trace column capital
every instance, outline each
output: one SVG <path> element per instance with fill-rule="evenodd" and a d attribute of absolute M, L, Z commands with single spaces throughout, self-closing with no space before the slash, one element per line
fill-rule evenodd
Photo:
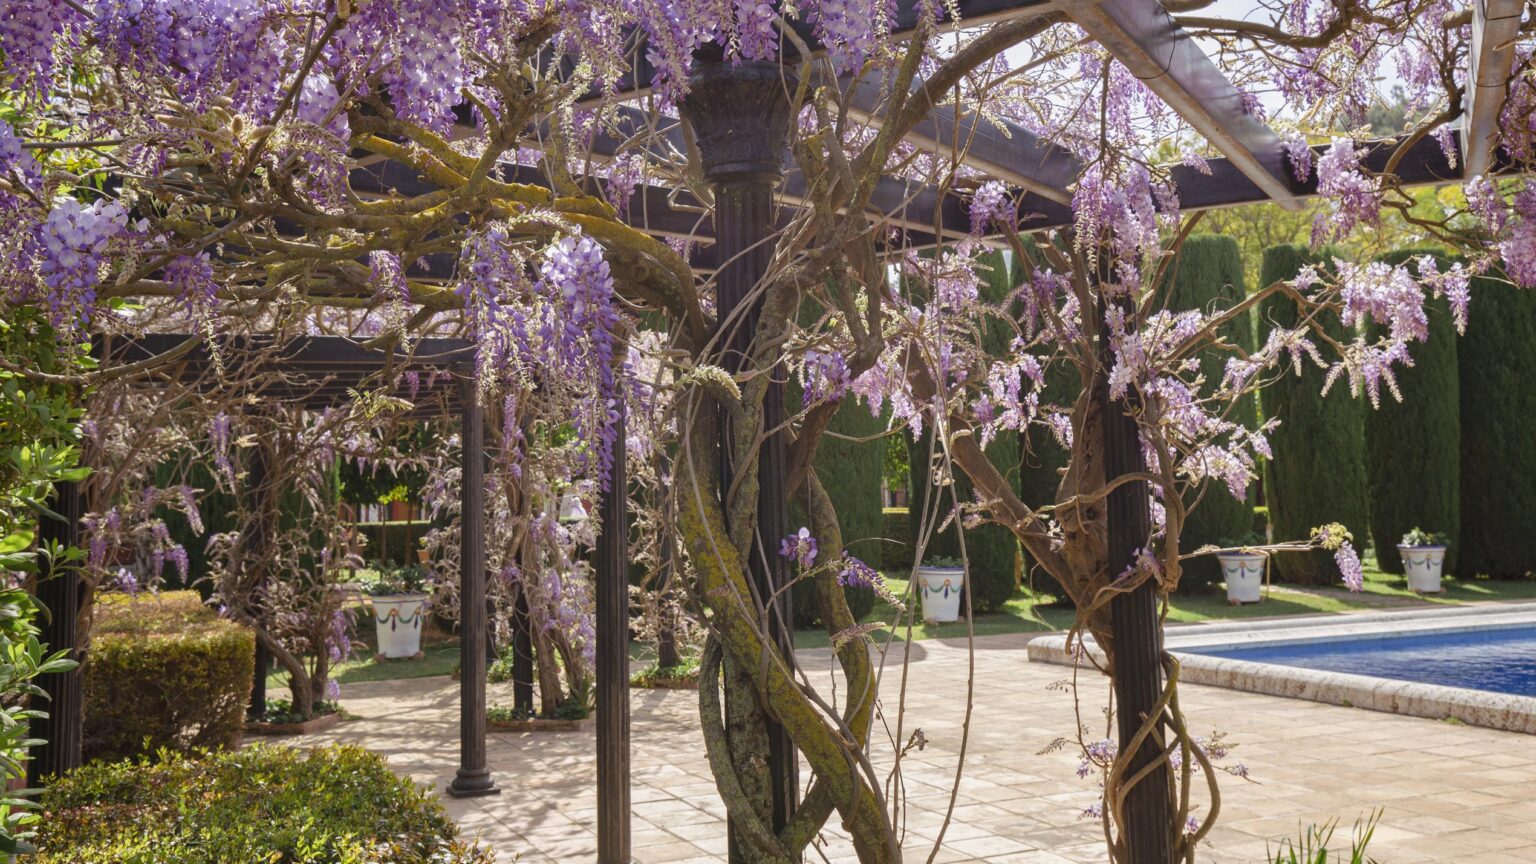
<path fill-rule="evenodd" d="M 791 116 L 789 94 L 798 82 L 794 68 L 774 62 L 709 62 L 698 65 L 691 76 L 690 91 L 679 106 L 682 114 L 694 131 L 706 179 L 715 184 L 737 181 L 777 182 L 781 175 Z"/>

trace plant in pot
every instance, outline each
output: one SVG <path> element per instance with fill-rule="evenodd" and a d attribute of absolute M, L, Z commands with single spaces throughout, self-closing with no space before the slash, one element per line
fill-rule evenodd
<path fill-rule="evenodd" d="M 945 623 L 958 621 L 962 589 L 965 581 L 963 562 L 958 559 L 949 557 L 934 557 L 918 567 L 915 574 L 921 599 L 921 607 L 924 620 L 931 623 Z"/>
<path fill-rule="evenodd" d="M 1262 598 L 1261 592 L 1268 557 L 1266 553 L 1257 549 L 1265 544 L 1265 538 L 1251 531 L 1237 539 L 1223 544 L 1227 551 L 1217 552 L 1217 558 L 1221 566 L 1226 587 L 1228 602 L 1233 605 L 1261 602 Z"/>
<path fill-rule="evenodd" d="M 363 591 L 370 599 L 377 635 L 378 657 L 387 659 L 416 658 L 423 656 L 420 648 L 424 614 L 429 597 L 427 589 L 430 574 L 424 568 L 414 565 L 399 567 L 380 564 L 373 577 L 363 582 Z"/>
<path fill-rule="evenodd" d="M 1397 547 L 1402 559 L 1408 589 L 1420 593 L 1438 593 L 1442 591 L 1442 573 L 1449 540 L 1444 533 L 1428 532 L 1416 527 L 1404 535 Z"/>

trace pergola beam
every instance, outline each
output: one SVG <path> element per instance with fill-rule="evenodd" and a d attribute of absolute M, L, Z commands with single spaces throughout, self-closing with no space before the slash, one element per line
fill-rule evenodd
<path fill-rule="evenodd" d="M 1063 0 L 958 0 L 959 17 L 941 22 L 940 31 L 968 28 L 1004 21 L 1026 14 L 1032 15 L 1071 5 Z M 654 78 L 656 69 L 643 52 L 635 51 L 630 70 L 620 78 L 611 92 L 592 90 L 576 103 L 588 109 L 612 101 L 629 101 L 651 95 L 652 89 L 649 82 Z M 921 0 L 896 0 L 896 9 L 891 30 L 894 36 L 900 37 L 915 31 L 926 4 Z M 798 19 L 790 25 L 814 56 L 823 56 L 826 50 L 809 26 Z M 569 60 L 562 58 L 561 66 L 568 71 L 573 67 Z M 793 50 L 786 41 L 785 50 Z"/>
<path fill-rule="evenodd" d="M 1513 54 L 1513 44 L 1519 29 L 1525 4 L 1524 0 L 1473 0 L 1468 74 L 1463 117 L 1463 150 L 1467 166 L 1465 175 L 1469 178 L 1487 173 L 1492 166 L 1498 134 L 1498 121 L 1507 93 Z"/>
<path fill-rule="evenodd" d="M 962 112 L 952 103 L 936 107 L 907 133 L 904 140 L 930 153 L 957 161 L 988 176 L 1060 204 L 1070 205 L 1071 195 L 1067 188 L 1076 178 L 1081 169 L 1080 163 L 1062 148 L 1042 141 L 1032 133 L 1007 121 L 991 120 L 974 111 Z M 886 93 L 879 81 L 864 79 L 849 85 L 850 114 L 873 125 L 880 125 Z"/>
<path fill-rule="evenodd" d="M 1274 202 L 1291 211 L 1301 208 L 1291 187 L 1282 140 L 1268 126 L 1244 110 L 1242 95 L 1188 34 L 1156 0 L 1087 0 L 1061 7 L 1075 21 L 1231 161 L 1236 168 Z"/>

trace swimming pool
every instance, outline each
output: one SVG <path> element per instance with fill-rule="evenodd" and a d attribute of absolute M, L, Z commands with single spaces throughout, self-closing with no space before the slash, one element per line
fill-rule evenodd
<path fill-rule="evenodd" d="M 1164 646 L 1178 661 L 1183 682 L 1440 720 L 1447 720 L 1536 735 L 1536 603 L 1522 602 L 1324 616 L 1220 621 L 1167 627 Z M 1064 634 L 1031 639 L 1027 651 L 1030 661 L 1072 665 L 1083 663 L 1082 653 L 1068 648 Z M 1103 663 L 1103 654 L 1090 638 L 1084 647 L 1089 655 Z"/>
<path fill-rule="evenodd" d="M 1337 640 L 1254 645 L 1224 649 L 1193 647 L 1183 649 L 1183 653 L 1360 675 L 1527 696 L 1536 696 L 1536 625 L 1507 628 L 1381 636 Z"/>

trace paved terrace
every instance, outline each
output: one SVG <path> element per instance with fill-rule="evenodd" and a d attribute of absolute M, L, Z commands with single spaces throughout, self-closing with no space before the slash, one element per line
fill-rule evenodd
<path fill-rule="evenodd" d="M 1340 817 L 1339 839 L 1346 841 L 1354 819 L 1378 806 L 1386 808 L 1370 853 L 1386 864 L 1536 862 L 1536 743 L 1527 735 L 1186 684 L 1181 700 L 1196 732 L 1224 731 L 1255 782 L 1224 776 L 1222 812 L 1201 861 L 1263 862 L 1267 844 L 1295 834 L 1299 825 Z M 1071 670 L 1026 661 L 1025 645 L 1035 633 L 978 638 L 975 653 L 977 693 L 965 771 L 937 862 L 986 861 L 995 864 L 1061 864 L 1104 861 L 1100 827 L 1078 814 L 1096 798 L 1093 781 L 1078 779 L 1073 752 L 1039 753 L 1057 737 L 1070 734 L 1075 724 L 1071 693 L 1051 687 Z M 503 792 L 494 797 L 444 802 L 466 832 L 495 847 L 500 860 L 547 864 L 596 860 L 593 733 L 491 734 L 488 759 Z M 696 717 L 695 692 L 633 690 L 633 838 L 636 864 L 714 864 L 725 860 L 724 812 L 706 765 Z M 905 761 L 907 861 L 926 862 L 943 819 L 959 754 L 967 680 L 966 645 L 923 640 L 913 645 L 906 728 L 921 727 L 930 743 Z M 457 764 L 457 688 L 445 677 L 348 685 L 344 705 L 359 718 L 302 743 L 354 742 L 385 755 L 396 770 L 442 791 Z M 1084 673 L 1083 720 L 1101 730 L 1105 686 Z M 855 861 L 846 840 L 830 828 L 824 852 L 832 862 Z M 826 651 L 805 651 L 802 662 L 811 670 L 828 666 Z M 887 707 L 894 705 L 897 675 L 883 689 Z M 510 692 L 492 685 L 491 702 L 510 702 Z"/>

